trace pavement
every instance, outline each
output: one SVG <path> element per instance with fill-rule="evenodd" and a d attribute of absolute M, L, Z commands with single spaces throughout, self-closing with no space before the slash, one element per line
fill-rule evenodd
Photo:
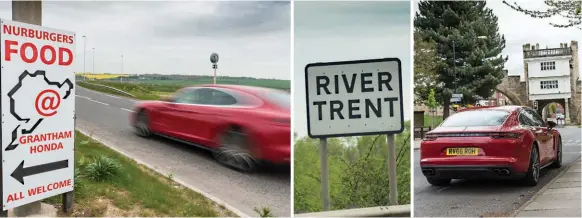
<path fill-rule="evenodd" d="M 506 217 L 511 216 L 531 199 L 547 184 L 551 182 L 571 165 L 580 164 L 582 137 L 580 128 L 558 128 L 563 138 L 563 168 L 555 169 L 546 168 L 541 170 L 539 182 L 537 186 L 531 187 L 522 186 L 508 181 L 503 181 L 495 180 L 489 181 L 453 180 L 449 186 L 442 187 L 432 186 L 427 182 L 420 169 L 419 161 L 420 155 L 420 150 L 414 150 L 414 182 L 414 217 L 484 217 L 501 216 Z M 555 214 L 552 216 L 566 216 L 568 215 Z M 579 188 L 577 197 L 580 199 Z M 563 178 L 577 177 L 575 175 Z M 556 185 L 566 185 L 563 183 Z M 577 183 L 580 184 L 579 178 Z"/>
<path fill-rule="evenodd" d="M 582 163 L 579 158 L 577 162 L 561 173 L 541 190 L 517 212 L 517 217 L 550 217 L 554 216 L 567 217 L 582 217 L 582 212 L 581 208 L 582 204 L 581 195 L 581 169 Z"/>
<path fill-rule="evenodd" d="M 249 216 L 258 216 L 253 210 L 256 207 L 268 207 L 275 216 L 290 217 L 290 168 L 280 169 L 267 169 L 261 172 L 250 174 L 242 173 L 223 166 L 216 162 L 209 152 L 192 146 L 160 138 L 146 139 L 136 136 L 129 124 L 129 116 L 136 102 L 130 99 L 108 95 L 79 87 L 76 91 L 76 128 L 99 140 L 108 146 L 166 175 L 172 173 L 175 179 L 186 186 L 224 204 L 230 209 Z"/>

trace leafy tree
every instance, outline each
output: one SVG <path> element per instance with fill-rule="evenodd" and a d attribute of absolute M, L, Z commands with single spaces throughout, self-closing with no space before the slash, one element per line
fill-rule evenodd
<path fill-rule="evenodd" d="M 438 77 L 437 71 L 439 64 L 442 64 L 442 62 L 437 55 L 436 50 L 436 44 L 432 41 L 422 41 L 420 35 L 415 33 L 414 37 L 414 92 L 415 96 L 422 96 L 426 95 L 431 88 L 437 86 L 437 75 Z M 415 104 L 421 104 L 425 103 L 426 98 L 418 97 L 414 97 Z"/>
<path fill-rule="evenodd" d="M 560 28 L 565 28 L 574 27 L 582 29 L 578 26 L 582 24 L 581 7 L 582 1 L 544 1 L 544 2 L 548 8 L 545 10 L 531 10 L 523 8 L 515 2 L 511 4 L 504 0 L 503 3 L 508 6 L 517 11 L 521 12 L 534 18 L 543 19 L 557 17 L 565 18 L 569 22 L 561 24 L 550 22 L 550 25 Z"/>
<path fill-rule="evenodd" d="M 493 89 L 500 83 L 504 76 L 503 69 L 508 57 L 504 57 L 500 54 L 505 47 L 505 38 L 498 33 L 498 19 L 486 5 L 485 1 L 420 1 L 419 10 L 415 16 L 414 25 L 420 38 L 424 41 L 433 40 L 436 44 L 436 55 L 445 62 L 437 68 L 437 83 L 442 85 L 435 87 L 437 101 L 442 103 L 444 110 L 444 118 L 449 116 L 450 99 L 453 92 L 463 94 L 463 103 L 470 103 L 475 101 L 476 96 L 487 98 L 493 94 Z M 427 99 L 427 96 L 420 95 L 415 97 Z"/>
<path fill-rule="evenodd" d="M 433 112 L 436 109 L 437 105 L 436 99 L 435 97 L 435 93 L 434 89 L 430 89 L 430 94 L 429 92 L 427 105 Z M 434 113 L 432 117 L 431 115 L 431 126 L 434 126 L 434 119 L 435 115 Z"/>
<path fill-rule="evenodd" d="M 329 183 L 331 210 L 384 206 L 389 205 L 389 181 L 387 164 L 388 149 L 385 135 L 338 138 L 328 138 Z M 306 137 L 294 141 L 294 208 L 295 213 L 317 212 L 322 210 L 320 177 L 319 140 Z M 410 122 L 405 122 L 406 129 L 403 133 L 396 135 L 397 165 L 398 204 L 410 204 Z"/>

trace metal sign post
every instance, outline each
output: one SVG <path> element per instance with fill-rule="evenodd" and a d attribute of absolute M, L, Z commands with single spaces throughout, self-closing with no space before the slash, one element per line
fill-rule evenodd
<path fill-rule="evenodd" d="M 397 205 L 398 203 L 397 179 L 396 162 L 396 147 L 395 143 L 394 134 L 387 134 L 386 136 L 386 140 L 388 148 L 388 161 L 387 161 L 389 172 L 389 178 L 390 204 L 393 205 Z"/>
<path fill-rule="evenodd" d="M 397 204 L 396 151 L 393 134 L 404 132 L 403 95 L 401 64 L 399 58 L 377 59 L 308 64 L 305 69 L 307 120 L 308 135 L 312 138 L 320 138 L 321 190 L 321 196 L 324 210 L 328 210 L 331 206 L 329 194 L 329 188 L 327 146 L 327 138 L 332 137 L 358 136 L 387 134 L 389 179 L 390 203 Z"/>
<path fill-rule="evenodd" d="M 216 73 L 217 65 L 219 58 L 218 54 L 216 53 L 212 53 L 210 57 L 210 60 L 213 65 L 212 66 L 214 70 L 214 73 L 213 84 L 216 84 Z"/>
<path fill-rule="evenodd" d="M 330 208 L 329 182 L 328 169 L 328 160 L 327 143 L 327 139 L 325 138 L 320 138 L 320 157 L 321 179 L 321 196 L 323 204 L 323 210 L 327 212 Z"/>

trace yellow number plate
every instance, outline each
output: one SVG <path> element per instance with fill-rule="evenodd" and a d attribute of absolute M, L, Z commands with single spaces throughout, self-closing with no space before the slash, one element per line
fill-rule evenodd
<path fill-rule="evenodd" d="M 459 148 L 447 148 L 446 153 L 446 155 L 459 156 L 474 156 L 478 155 L 478 148 L 464 147 L 466 148 L 461 147 Z"/>

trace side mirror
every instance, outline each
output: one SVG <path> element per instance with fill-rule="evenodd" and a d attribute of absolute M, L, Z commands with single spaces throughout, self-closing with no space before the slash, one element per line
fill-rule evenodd
<path fill-rule="evenodd" d="M 174 100 L 175 100 L 173 96 L 161 96 L 160 99 L 161 101 L 168 102 L 174 102 Z"/>
<path fill-rule="evenodd" d="M 551 121 L 547 121 L 547 126 L 550 128 L 554 128 L 557 124 L 555 122 Z"/>

